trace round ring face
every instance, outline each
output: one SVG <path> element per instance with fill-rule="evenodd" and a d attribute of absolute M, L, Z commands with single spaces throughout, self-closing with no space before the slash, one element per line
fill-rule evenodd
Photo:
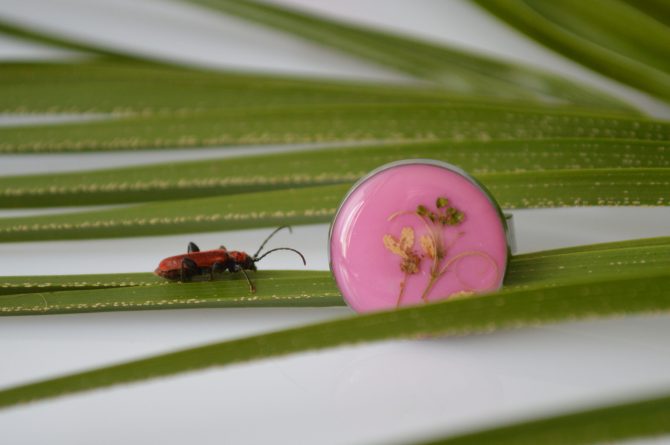
<path fill-rule="evenodd" d="M 504 224 L 499 210 L 482 188 L 450 165 L 432 162 L 413 161 L 382 167 L 354 186 L 340 207 L 331 228 L 330 239 L 330 259 L 332 272 L 345 300 L 356 312 L 367 312 L 423 303 L 452 297 L 496 290 L 501 286 L 507 264 L 508 247 Z"/>

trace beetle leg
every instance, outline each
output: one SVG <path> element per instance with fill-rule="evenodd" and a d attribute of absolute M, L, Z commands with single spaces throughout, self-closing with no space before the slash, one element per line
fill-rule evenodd
<path fill-rule="evenodd" d="M 243 268 L 238 265 L 236 265 L 235 271 L 237 271 L 242 272 L 246 279 L 249 285 L 249 288 L 251 293 L 255 293 L 256 291 L 256 289 L 254 285 L 251 281 L 247 273 Z"/>
<path fill-rule="evenodd" d="M 210 271 L 210 281 L 213 280 L 215 272 L 220 273 L 225 271 L 225 267 L 224 263 L 220 262 L 216 262 L 211 266 Z"/>
<path fill-rule="evenodd" d="M 200 250 L 198 246 L 194 243 L 193 242 L 189 242 L 187 249 L 187 252 L 190 253 L 195 252 L 199 252 Z"/>
<path fill-rule="evenodd" d="M 192 259 L 188 258 L 183 258 L 181 263 L 180 274 L 180 281 L 184 282 L 191 281 L 192 276 L 199 271 L 197 264 Z"/>

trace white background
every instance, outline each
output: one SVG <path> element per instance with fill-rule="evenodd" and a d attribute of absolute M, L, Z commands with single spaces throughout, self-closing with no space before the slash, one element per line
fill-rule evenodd
<path fill-rule="evenodd" d="M 459 432 L 521 419 L 670 391 L 670 316 L 658 315 L 549 326 L 455 339 L 389 342 L 305 354 L 206 371 L 59 399 L 0 412 L 0 436 L 2 444 L 221 443 L 351 444 L 404 442 L 409 439 Z M 1 0 L 0 15 L 78 37 L 193 65 L 393 82 L 410 82 L 406 76 L 267 30 L 181 3 L 153 1 Z M 199 344 L 349 315 L 347 308 L 287 309 L 213 309 L 0 318 L 0 387 Z M 668 107 L 548 52 L 463 1 L 282 0 L 328 14 L 545 67 L 603 88 L 631 101 L 656 116 L 670 117 Z M 191 239 L 202 246 L 228 246 L 253 251 L 269 230 L 256 230 L 112 240 L 0 244 L 0 270 L 7 275 L 152 271 L 160 258 L 179 252 Z M 669 234 L 669 208 L 585 208 L 515 211 L 519 250 L 523 252 L 565 246 Z M 153 152 L 0 157 L 0 174 L 15 174 L 236 155 L 249 149 L 211 149 Z M 297 226 L 293 234 L 279 234 L 272 245 L 289 245 L 304 251 L 310 269 L 327 270 L 326 246 L 327 225 Z M 0 58 L 29 60 L 84 56 L 1 36 Z M 264 261 L 264 268 L 299 268 L 293 257 L 277 255 Z M 1 217 L 45 212 L 50 210 L 0 212 Z M 0 116 L 0 125 L 17 124 L 16 116 Z M 277 151 L 276 146 L 253 151 Z"/>

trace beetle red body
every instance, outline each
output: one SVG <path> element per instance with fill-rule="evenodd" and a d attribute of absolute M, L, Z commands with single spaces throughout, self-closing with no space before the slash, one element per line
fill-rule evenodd
<path fill-rule="evenodd" d="M 255 266 L 250 261 L 251 257 L 247 253 L 234 251 L 230 252 L 225 249 L 215 249 L 213 250 L 194 252 L 169 257 L 161 261 L 154 273 L 164 278 L 172 280 L 177 280 L 181 279 L 182 262 L 187 258 L 195 262 L 201 273 L 211 271 L 214 264 L 219 263 L 223 265 L 223 270 L 235 268 L 236 263 L 248 270 L 255 270 Z M 252 267 L 243 267 L 251 265 Z"/>
<path fill-rule="evenodd" d="M 256 263 L 268 254 L 278 250 L 289 250 L 298 254 L 306 265 L 305 257 L 295 249 L 284 247 L 272 249 L 259 257 L 259 254 L 269 239 L 278 231 L 286 227 L 279 227 L 267 237 L 258 250 L 253 256 L 241 251 L 229 251 L 222 246 L 218 249 L 202 251 L 193 242 L 189 243 L 187 253 L 173 256 L 163 259 L 155 270 L 155 274 L 169 280 L 190 281 L 195 275 L 209 275 L 211 281 L 215 272 L 242 272 L 247 279 L 251 292 L 256 291 L 246 272 L 247 270 L 256 271 Z"/>

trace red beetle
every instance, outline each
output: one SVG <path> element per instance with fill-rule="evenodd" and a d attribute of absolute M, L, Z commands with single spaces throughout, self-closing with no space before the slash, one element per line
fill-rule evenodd
<path fill-rule="evenodd" d="M 295 249 L 284 247 L 275 248 L 268 251 L 259 257 L 260 253 L 269 239 L 281 229 L 287 228 L 291 231 L 290 226 L 281 226 L 273 231 L 263 242 L 255 254 L 251 256 L 245 252 L 235 251 L 228 251 L 223 245 L 218 249 L 201 251 L 196 244 L 190 242 L 187 249 L 187 253 L 166 258 L 160 262 L 154 273 L 169 280 L 190 281 L 196 275 L 209 274 L 210 280 L 212 280 L 215 272 L 242 272 L 249 283 L 250 291 L 255 293 L 255 287 L 245 270 L 256 270 L 255 264 L 270 253 L 280 250 L 289 250 L 298 254 L 306 266 L 306 261 L 303 255 Z"/>

